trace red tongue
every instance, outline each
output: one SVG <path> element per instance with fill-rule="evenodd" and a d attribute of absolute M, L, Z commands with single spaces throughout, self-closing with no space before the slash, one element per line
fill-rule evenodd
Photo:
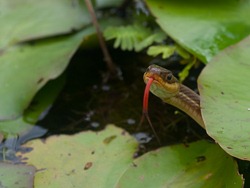
<path fill-rule="evenodd" d="M 159 144 L 161 145 L 161 143 L 159 137 L 158 137 L 154 128 L 151 122 L 150 118 L 148 114 L 148 101 L 149 97 L 150 87 L 152 84 L 154 80 L 153 78 L 149 78 L 148 82 L 147 83 L 144 91 L 143 106 L 143 111 L 142 118 L 140 124 L 141 125 L 144 120 L 144 118 L 145 116 L 148 121 L 148 123 L 149 123 L 156 138 Z"/>
<path fill-rule="evenodd" d="M 147 83 L 144 91 L 143 106 L 143 112 L 144 116 L 146 114 L 148 114 L 148 101 L 150 89 L 150 87 L 154 79 L 153 78 L 149 78 L 148 82 Z"/>

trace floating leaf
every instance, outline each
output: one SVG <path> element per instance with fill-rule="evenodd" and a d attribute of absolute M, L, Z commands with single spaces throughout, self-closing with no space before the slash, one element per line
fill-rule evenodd
<path fill-rule="evenodd" d="M 85 3 L 79 1 L 57 0 L 53 1 L 47 0 L 42 1 L 34 0 L 24 0 L 20 1 L 16 0 L 10 1 L 6 0 L 2 0 L 0 8 L 0 23 L 1 27 L 0 34 L 1 38 L 0 43 L 0 69 L 1 73 L 0 78 L 1 89 L 0 94 L 1 99 L 0 106 L 0 121 L 6 120 L 15 119 L 21 116 L 23 112 L 28 106 L 32 98 L 35 94 L 48 80 L 56 78 L 64 70 L 73 54 L 81 43 L 83 36 L 88 32 L 84 31 L 73 35 L 65 35 L 81 29 L 85 26 L 90 23 L 89 14 L 86 10 Z M 52 38 L 52 36 L 57 36 L 61 34 L 61 37 Z M 37 41 L 34 39 L 42 39 Z"/>
<path fill-rule="evenodd" d="M 188 0 L 190 1 L 182 0 L 171 0 L 167 1 L 163 0 L 146 0 L 148 7 L 157 20 L 157 21 L 161 27 L 167 34 L 188 51 L 196 56 L 204 62 L 208 62 L 216 54 L 221 50 L 231 45 L 236 43 L 250 34 L 250 0 L 241 1 L 229 0 L 219 0 L 221 1 L 214 0 L 206 1 Z"/>
<path fill-rule="evenodd" d="M 243 184 L 242 178 L 237 172 L 237 166 L 233 158 L 226 154 L 218 145 L 202 141 L 197 142 L 186 145 L 176 145 L 163 148 L 148 153 L 134 160 L 133 156 L 138 144 L 135 140 L 122 129 L 109 125 L 105 130 L 96 133 L 91 131 L 84 132 L 71 136 L 52 136 L 45 140 L 34 140 L 27 143 L 25 147 L 34 148 L 29 153 L 21 154 L 23 161 L 33 165 L 38 169 L 44 169 L 37 172 L 35 178 L 35 188 L 45 187 L 80 187 L 86 185 L 89 187 L 153 187 L 213 187 L 217 185 L 220 187 L 226 187 L 241 188 Z M 45 153 L 47 153 L 46 157 L 40 158 Z"/>
<path fill-rule="evenodd" d="M 85 6 L 85 3 L 77 0 L 73 1 L 63 0 L 42 0 L 44 1 L 36 0 L 1 0 L 0 5 L 0 26 L 1 24 L 0 34 L 1 38 L 0 43 L 0 50 L 6 47 L 17 43 L 22 41 L 30 40 L 63 34 L 70 33 L 74 30 L 78 30 L 84 26 L 90 23 L 89 14 Z"/>
<path fill-rule="evenodd" d="M 26 122 L 33 124 L 35 124 L 39 119 L 44 117 L 45 115 L 45 111 L 48 111 L 49 107 L 50 108 L 60 92 L 61 92 L 65 83 L 65 74 L 64 74 L 55 79 L 50 81 L 40 90 L 38 92 L 33 99 L 31 104 L 30 104 L 28 109 L 24 111 L 24 113 L 23 117 Z"/>
<path fill-rule="evenodd" d="M 220 53 L 205 67 L 200 76 L 198 82 L 199 89 L 201 96 L 202 115 L 205 122 L 207 133 L 227 152 L 231 155 L 244 160 L 250 160 L 250 91 L 249 93 L 250 85 L 249 81 L 250 75 L 250 36 L 236 45 L 231 46 Z"/>
<path fill-rule="evenodd" d="M 34 186 L 34 175 L 36 171 L 36 170 L 34 167 L 25 165 L 18 165 L 5 163 L 1 162 L 0 165 L 0 187 L 3 188 L 18 188 L 22 187 L 29 188 L 33 188 Z"/>
<path fill-rule="evenodd" d="M 243 179 L 237 172 L 237 166 L 233 158 L 228 156 L 218 145 L 212 144 L 205 141 L 200 141 L 198 142 L 192 143 L 187 146 L 181 144 L 158 149 L 158 150 L 150 152 L 135 160 L 131 166 L 124 173 L 124 174 L 119 181 L 117 187 L 125 188 L 134 187 L 157 187 L 186 188 L 205 188 L 218 187 L 239 188 L 243 188 Z"/>
<path fill-rule="evenodd" d="M 14 137 L 19 137 L 19 138 L 28 132 L 32 129 L 41 116 L 44 116 L 45 111 L 49 109 L 49 108 L 55 100 L 58 94 L 61 90 L 64 84 L 64 76 L 60 76 L 60 77 L 47 83 L 41 90 L 37 93 L 28 109 L 26 109 L 23 115 L 23 116 L 13 120 L 5 121 L 0 122 L 0 133 L 9 138 L 13 136 Z M 35 136 L 34 132 L 31 133 Z"/>
<path fill-rule="evenodd" d="M 0 57 L 0 72 L 1 70 L 0 79 L 1 88 L 0 93 L 1 100 L 0 101 L 0 120 L 14 119 L 21 115 L 22 115 L 24 109 L 26 109 L 36 93 L 48 80 L 53 79 L 60 75 L 64 70 L 69 62 L 70 59 L 80 44 L 83 37 L 88 34 L 83 31 L 74 35 L 39 41 L 32 44 L 24 44 L 10 48 L 2 53 Z"/>
<path fill-rule="evenodd" d="M 22 154 L 26 162 L 33 165 L 38 169 L 41 170 L 36 173 L 35 180 L 35 188 L 44 187 L 85 187 L 87 184 L 87 187 L 113 187 L 132 161 L 134 153 L 138 146 L 138 144 L 133 137 L 123 130 L 109 125 L 105 130 L 97 133 L 90 131 L 84 132 L 71 136 L 52 136 L 45 141 L 39 140 L 30 141 L 24 146 L 28 147 L 32 147 L 33 149 L 30 153 Z M 46 157 L 40 157 L 46 154 Z"/>

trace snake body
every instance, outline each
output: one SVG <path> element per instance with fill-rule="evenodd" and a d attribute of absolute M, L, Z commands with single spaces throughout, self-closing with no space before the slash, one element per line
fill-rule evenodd
<path fill-rule="evenodd" d="M 173 76 L 172 72 L 166 69 L 156 65 L 153 65 L 149 66 L 143 77 L 146 84 L 148 83 L 149 78 L 152 78 L 153 80 L 150 87 L 150 91 L 165 102 L 174 106 L 178 108 L 183 111 L 195 120 L 201 127 L 205 129 L 205 125 L 203 120 L 202 118 L 200 104 L 200 96 L 192 90 L 182 84 Z"/>

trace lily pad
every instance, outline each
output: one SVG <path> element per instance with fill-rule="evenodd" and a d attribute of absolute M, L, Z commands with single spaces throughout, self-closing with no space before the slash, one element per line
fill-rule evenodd
<path fill-rule="evenodd" d="M 208 62 L 215 55 L 221 50 L 229 46 L 238 42 L 250 34 L 250 0 L 241 1 L 229 0 L 212 0 L 208 1 L 188 0 L 190 1 L 182 0 L 146 0 L 148 6 L 150 10 L 155 16 L 158 23 L 167 34 L 188 51 L 192 53 L 204 62 Z"/>
<path fill-rule="evenodd" d="M 13 120 L 5 121 L 0 122 L 0 132 L 5 138 L 7 137 L 9 138 L 13 136 L 21 138 L 20 137 L 25 134 L 33 128 L 35 124 L 39 119 L 41 117 L 46 113 L 52 104 L 55 100 L 58 94 L 61 90 L 63 86 L 64 82 L 64 76 L 60 76 L 60 77 L 47 83 L 41 90 L 37 93 L 28 109 L 26 109 L 23 115 L 23 116 Z"/>
<path fill-rule="evenodd" d="M 197 142 L 186 145 L 177 145 L 161 148 L 155 151 L 150 152 L 134 160 L 133 156 L 136 151 L 138 144 L 135 139 L 122 129 L 109 125 L 104 131 L 96 132 L 89 131 L 80 133 L 72 136 L 52 136 L 45 140 L 34 140 L 27 143 L 23 146 L 33 149 L 28 153 L 19 153 L 23 159 L 22 161 L 35 166 L 38 170 L 35 176 L 35 187 L 86 187 L 117 187 L 213 187 L 217 186 L 222 187 L 231 187 L 235 188 L 243 186 L 243 180 L 237 171 L 237 165 L 232 157 L 223 151 L 218 145 L 202 141 Z"/>
<path fill-rule="evenodd" d="M 32 188 L 34 183 L 34 180 L 33 180 L 36 169 L 32 166 L 22 165 L 17 165 L 0 162 L 0 187 L 3 188 L 18 188 L 23 187 L 28 188 Z"/>
<path fill-rule="evenodd" d="M 72 1 L 64 0 L 42 0 L 44 1 L 36 0 L 10 0 L 0 0 L 0 26 L 1 24 L 0 36 L 2 36 L 0 42 L 0 50 L 4 48 L 22 41 L 31 40 L 52 36 L 69 33 L 73 31 L 73 30 L 77 30 L 90 23 L 89 14 L 85 6 L 84 2 L 76 0 Z"/>
<path fill-rule="evenodd" d="M 250 160 L 250 88 L 250 84 L 249 80 L 250 76 L 250 53 L 249 55 L 250 47 L 250 36 L 237 44 L 226 49 L 220 53 L 205 67 L 200 76 L 198 81 L 199 89 L 201 96 L 202 115 L 205 122 L 207 133 L 227 152 L 231 155 L 244 160 Z"/>
<path fill-rule="evenodd" d="M 26 162 L 33 165 L 38 169 L 40 169 L 35 176 L 35 188 L 44 187 L 113 187 L 132 161 L 133 160 L 133 156 L 138 146 L 138 144 L 133 137 L 123 130 L 110 125 L 104 131 L 98 132 L 87 131 L 71 136 L 61 135 L 63 136 L 54 136 L 50 137 L 44 141 L 40 140 L 35 140 L 29 142 L 24 146 L 34 148 L 30 153 L 21 154 Z"/>
<path fill-rule="evenodd" d="M 150 152 L 135 160 L 128 170 L 124 174 L 119 181 L 117 187 L 123 188 L 130 187 L 160 187 L 183 188 L 181 187 L 190 188 L 204 188 L 219 187 L 238 188 L 242 188 L 243 184 L 243 179 L 237 172 L 237 166 L 235 161 L 221 149 L 218 145 L 206 142 L 207 141 L 198 141 L 185 146 L 182 144 L 158 149 L 158 150 Z"/>
<path fill-rule="evenodd" d="M 0 83 L 1 87 L 0 94 L 1 98 L 0 103 L 0 120 L 6 120 L 18 118 L 28 106 L 36 93 L 48 81 L 57 77 L 63 72 L 69 62 L 70 59 L 80 44 L 84 36 L 88 35 L 90 33 L 83 31 L 74 35 L 61 37 L 45 40 L 34 42 L 31 44 L 26 44 L 10 47 L 0 55 Z"/>

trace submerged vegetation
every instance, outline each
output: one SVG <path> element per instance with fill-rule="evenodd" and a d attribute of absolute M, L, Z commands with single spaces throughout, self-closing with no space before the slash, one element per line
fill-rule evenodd
<path fill-rule="evenodd" d="M 0 28 L 0 87 L 0 152 L 2 161 L 0 163 L 0 187 L 106 187 L 216 187 L 249 187 L 250 134 L 250 95 L 248 91 L 249 66 L 250 0 L 242 1 L 227 0 L 203 2 L 192 0 L 165 1 L 161 0 L 113 0 L 93 1 L 94 11 L 90 7 L 90 1 L 73 0 L 44 1 L 32 0 L 1 0 Z M 181 111 L 152 96 L 149 101 L 149 115 L 162 145 L 159 145 L 152 130 L 146 121 L 140 124 L 144 85 L 142 75 L 150 64 L 157 64 L 171 70 L 183 84 L 200 93 L 202 117 L 205 123 L 205 130 L 201 129 L 193 120 Z M 94 14 L 99 22 L 93 21 Z"/>

